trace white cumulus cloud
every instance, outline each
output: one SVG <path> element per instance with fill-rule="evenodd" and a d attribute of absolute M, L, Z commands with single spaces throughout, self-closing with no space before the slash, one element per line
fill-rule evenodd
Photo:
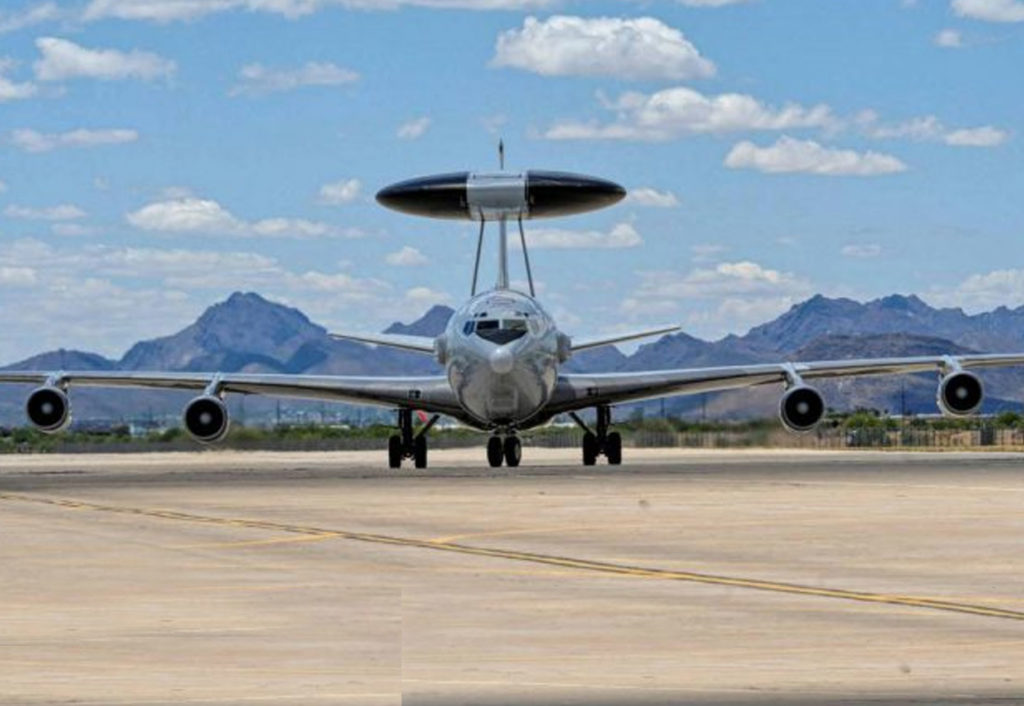
<path fill-rule="evenodd" d="M 769 106 L 749 95 L 732 93 L 708 96 L 687 87 L 674 87 L 651 94 L 627 92 L 614 101 L 605 101 L 605 107 L 618 115 L 614 122 L 602 124 L 566 121 L 554 124 L 543 135 L 548 139 L 666 140 L 694 134 L 781 130 L 804 128 L 827 128 L 835 125 L 837 121 L 828 105 L 819 105 L 808 108 L 794 103 L 788 103 L 780 107 Z"/>
<path fill-rule="evenodd" d="M 67 237 L 81 237 L 95 234 L 96 229 L 91 227 L 76 223 L 71 223 L 62 222 L 51 225 L 51 231 L 56 235 Z"/>
<path fill-rule="evenodd" d="M 877 257 L 881 254 L 882 250 L 881 246 L 877 244 L 849 244 L 841 248 L 840 252 L 842 256 L 850 258 L 864 259 L 868 259 Z"/>
<path fill-rule="evenodd" d="M 405 267 L 409 267 L 420 266 L 429 264 L 429 259 L 420 251 L 416 248 L 411 246 L 404 246 L 400 250 L 388 254 L 385 259 L 389 265 Z"/>
<path fill-rule="evenodd" d="M 961 33 L 957 30 L 948 28 L 940 31 L 934 36 L 933 43 L 937 46 L 943 48 L 960 48 L 964 46 Z"/>
<path fill-rule="evenodd" d="M 409 302 L 418 306 L 429 306 L 444 302 L 451 300 L 451 296 L 447 293 L 422 286 L 411 288 L 405 292 L 405 297 Z"/>
<path fill-rule="evenodd" d="M 955 13 L 960 16 L 984 21 L 1010 23 L 1015 22 L 1024 22 L 1024 3 L 1020 0 L 952 0 L 952 7 Z"/>
<path fill-rule="evenodd" d="M 399 126 L 396 132 L 397 137 L 404 140 L 415 140 L 423 136 L 427 132 L 432 122 L 430 117 L 420 117 L 411 120 Z"/>
<path fill-rule="evenodd" d="M 17 11 L 0 11 L 0 34 L 13 32 L 42 23 L 55 20 L 61 18 L 61 11 L 55 2 L 48 1 Z"/>
<path fill-rule="evenodd" d="M 32 238 L 8 241 L 0 251 L 0 288 L 4 304 L 0 309 L 0 327 L 8 334 L 0 339 L 0 361 L 10 361 L 59 346 L 92 350 L 114 356 L 136 340 L 165 335 L 191 323 L 207 306 L 237 290 L 258 291 L 267 298 L 296 306 L 330 329 L 352 327 L 376 330 L 407 313 L 409 301 L 388 282 L 366 276 L 352 276 L 324 262 L 324 269 L 294 268 L 264 253 L 126 247 L 69 239 L 53 245 Z"/>
<path fill-rule="evenodd" d="M 640 272 L 641 285 L 622 302 L 621 309 L 627 315 L 643 318 L 652 314 L 684 316 L 688 324 L 701 330 L 704 335 L 718 335 L 740 332 L 786 310 L 813 291 L 811 283 L 795 274 L 771 268 L 749 260 L 732 262 L 722 262 L 712 267 L 700 267 L 684 272 L 665 270 Z"/>
<path fill-rule="evenodd" d="M 4 210 L 4 215 L 13 218 L 33 220 L 63 221 L 79 219 L 88 215 L 82 209 L 72 204 L 63 204 L 55 206 L 38 208 L 21 206 L 12 204 L 7 206 Z"/>
<path fill-rule="evenodd" d="M 17 64 L 14 60 L 0 57 L 0 103 L 17 100 L 21 100 L 33 97 L 38 92 L 38 88 L 33 82 L 19 82 L 9 78 L 6 73 L 13 69 Z"/>
<path fill-rule="evenodd" d="M 646 207 L 663 208 L 674 208 L 678 206 L 680 202 L 676 195 L 670 191 L 659 191 L 653 188 L 647 187 L 639 187 L 630 190 L 624 202 L 625 203 Z"/>
<path fill-rule="evenodd" d="M 750 2 L 753 0 L 676 0 L 681 4 L 692 7 L 721 7 L 729 5 L 740 4 Z"/>
<path fill-rule="evenodd" d="M 36 45 L 42 57 L 33 64 L 36 78 L 41 81 L 60 81 L 79 78 L 91 78 L 103 80 L 137 79 L 147 81 L 170 77 L 176 70 L 176 63 L 156 54 L 138 50 L 125 52 L 114 49 L 90 49 L 61 38 L 43 37 L 36 40 Z"/>
<path fill-rule="evenodd" d="M 987 311 L 999 306 L 1016 306 L 1024 303 L 1024 269 L 1007 268 L 971 275 L 950 289 L 935 290 L 928 298 L 939 306 L 961 307 L 969 311 Z"/>
<path fill-rule="evenodd" d="M 319 189 L 319 202 L 332 205 L 341 205 L 353 202 L 361 196 L 362 192 L 362 182 L 358 179 L 353 178 L 325 184 Z"/>
<path fill-rule="evenodd" d="M 229 95 L 261 95 L 273 92 L 288 91 L 303 87 L 316 86 L 340 86 L 358 81 L 359 73 L 330 62 L 308 62 L 301 67 L 294 69 L 276 69 L 266 67 L 259 63 L 255 63 L 244 66 L 239 72 L 238 83 L 229 91 Z"/>
<path fill-rule="evenodd" d="M 769 147 L 760 147 L 749 141 L 740 142 L 731 149 L 724 162 L 727 167 L 735 169 L 753 169 L 770 174 L 791 173 L 803 173 L 832 176 L 846 175 L 851 176 L 871 176 L 901 172 L 907 169 L 906 165 L 894 156 L 870 151 L 861 153 L 855 151 L 826 147 L 815 141 L 805 141 L 783 136 Z"/>
<path fill-rule="evenodd" d="M 110 18 L 133 20 L 148 20 L 158 22 L 193 20 L 206 15 L 243 7 L 244 3 L 234 0 L 92 0 L 85 9 L 82 17 L 88 21 Z"/>
<path fill-rule="evenodd" d="M 224 235 L 239 237 L 274 237 L 304 239 L 312 239 L 326 237 L 360 237 L 363 233 L 354 229 L 341 229 L 328 224 L 304 219 L 275 217 L 252 221 L 241 220 L 214 200 L 188 196 L 151 203 L 127 215 L 126 219 L 132 226 L 148 231 L 189 234 Z"/>
<path fill-rule="evenodd" d="M 887 124 L 880 122 L 878 115 L 873 111 L 862 111 L 853 121 L 866 136 L 876 139 L 904 138 L 919 141 L 935 141 L 954 146 L 987 147 L 998 146 L 1007 140 L 1009 136 L 1007 132 L 991 125 L 987 125 L 970 128 L 949 128 L 937 117 L 933 115 L 912 118 L 899 123 Z"/>
<path fill-rule="evenodd" d="M 638 247 L 644 243 L 640 234 L 631 223 L 621 223 L 614 226 L 610 231 L 586 230 L 573 230 L 550 228 L 529 229 L 525 232 L 528 249 L 618 249 Z M 518 244 L 518 239 L 512 242 Z"/>
<path fill-rule="evenodd" d="M 27 152 L 45 152 L 60 148 L 82 148 L 135 142 L 138 138 L 138 134 L 135 130 L 127 129 L 78 129 L 60 133 L 43 133 L 30 129 L 19 129 L 12 132 L 9 139 L 13 145 Z"/>
<path fill-rule="evenodd" d="M 943 139 L 945 143 L 952 146 L 985 147 L 997 146 L 1003 143 L 1008 139 L 1008 134 L 1004 131 L 988 125 L 976 128 L 953 130 L 944 135 Z"/>
<path fill-rule="evenodd" d="M 395 10 L 404 6 L 443 9 L 487 10 L 529 10 L 542 9 L 554 5 L 557 0 L 91 0 L 83 12 L 83 18 L 88 21 L 110 18 L 151 21 L 160 23 L 195 20 L 205 16 L 228 11 L 243 10 L 276 14 L 292 19 L 310 15 L 328 7 L 358 10 Z"/>
<path fill-rule="evenodd" d="M 20 287 L 29 286 L 35 284 L 37 280 L 37 272 L 34 268 L 28 267 L 14 267 L 0 266 L 0 286 L 9 287 Z"/>
<path fill-rule="evenodd" d="M 680 31 L 652 17 L 628 18 L 588 18 L 568 16 L 555 16 L 542 20 L 528 16 L 521 28 L 506 31 L 498 37 L 492 66 L 517 68 L 546 76 L 610 76 L 627 79 L 652 79 L 675 80 L 709 77 L 715 73 L 715 68 Z"/>
<path fill-rule="evenodd" d="M 34 96 L 37 92 L 37 88 L 32 82 L 15 82 L 4 76 L 0 75 L 0 103 L 10 101 L 27 99 Z"/>

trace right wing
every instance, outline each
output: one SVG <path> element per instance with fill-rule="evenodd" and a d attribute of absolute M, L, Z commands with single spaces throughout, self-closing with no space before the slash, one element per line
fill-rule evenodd
<path fill-rule="evenodd" d="M 679 395 L 728 390 L 803 379 L 807 380 L 851 376 L 902 374 L 926 372 L 952 372 L 962 369 L 1024 365 L 1024 353 L 913 357 L 761 364 L 614 374 L 568 374 L 560 376 L 546 411 L 557 414 L 593 406 Z"/>
<path fill-rule="evenodd" d="M 589 349 L 628 341 L 652 337 L 679 331 L 682 327 L 678 325 L 666 325 L 657 328 L 599 336 L 572 338 L 570 348 L 573 353 Z"/>
<path fill-rule="evenodd" d="M 444 376 L 419 377 L 355 377 L 275 374 L 107 371 L 75 371 L 51 373 L 35 371 L 0 371 L 0 382 L 79 387 L 128 388 L 149 388 L 223 392 L 320 400 L 409 408 L 456 416 L 464 413 Z"/>

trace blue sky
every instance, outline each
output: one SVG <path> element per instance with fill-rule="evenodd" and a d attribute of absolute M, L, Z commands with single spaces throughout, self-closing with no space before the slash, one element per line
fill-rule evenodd
<path fill-rule="evenodd" d="M 629 202 L 589 216 L 527 224 L 543 300 L 571 334 L 674 321 L 705 339 L 747 330 L 816 292 L 867 299 L 899 291 L 970 311 L 1024 304 L 1024 263 L 1020 262 L 1024 183 L 1024 0 L 618 0 L 84 0 L 0 4 L 0 360 L 10 361 L 52 347 L 74 347 L 119 356 L 134 340 L 173 332 L 234 290 L 252 290 L 298 307 L 332 330 L 378 330 L 396 319 L 411 320 L 435 302 L 459 304 L 468 292 L 475 234 L 471 224 L 417 220 L 378 208 L 371 196 L 389 182 L 433 172 L 494 168 L 498 135 L 506 139 L 510 167 L 572 170 L 614 179 L 633 191 Z M 494 277 L 490 252 L 483 277 Z"/>

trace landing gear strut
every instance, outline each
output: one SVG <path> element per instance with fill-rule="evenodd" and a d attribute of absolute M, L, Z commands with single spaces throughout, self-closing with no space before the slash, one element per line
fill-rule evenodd
<path fill-rule="evenodd" d="M 414 435 L 412 416 L 413 410 L 409 409 L 399 409 L 398 414 L 398 420 L 399 434 L 393 435 L 389 438 L 388 451 L 389 468 L 400 468 L 404 459 L 412 459 L 416 468 L 427 468 L 427 433 L 438 420 L 440 415 L 435 415 Z"/>
<path fill-rule="evenodd" d="M 582 458 L 584 466 L 594 466 L 599 455 L 604 455 L 610 465 L 620 465 L 622 460 L 622 442 L 621 435 L 617 432 L 608 432 L 611 425 L 611 408 L 607 405 L 598 405 L 596 409 L 597 415 L 596 430 L 592 430 L 576 413 L 570 413 L 570 417 L 584 430 L 582 445 Z"/>
<path fill-rule="evenodd" d="M 522 447 L 520 439 L 514 435 L 505 436 L 504 441 L 498 434 L 489 438 L 487 449 L 487 456 L 489 464 L 492 468 L 500 467 L 503 462 L 509 467 L 518 467 L 520 463 L 522 454 Z"/>

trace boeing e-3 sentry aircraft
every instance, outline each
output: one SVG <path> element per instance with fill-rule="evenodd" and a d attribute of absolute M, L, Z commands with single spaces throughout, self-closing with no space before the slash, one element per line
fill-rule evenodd
<path fill-rule="evenodd" d="M 536 299 L 523 220 L 578 214 L 615 204 L 626 196 L 625 189 L 610 181 L 576 174 L 542 171 L 508 172 L 460 172 L 418 178 L 388 186 L 377 194 L 377 201 L 387 207 L 413 215 L 480 222 L 470 299 L 451 318 L 444 333 L 436 338 L 377 334 L 332 334 L 336 337 L 435 356 L 447 374 L 433 377 L 362 377 L 273 374 L 109 371 L 0 371 L 0 382 L 38 384 L 27 398 L 26 413 L 31 423 L 46 433 L 65 429 L 71 421 L 70 388 L 77 386 L 161 388 L 195 390 L 201 393 L 184 407 L 183 426 L 199 442 L 216 442 L 229 432 L 226 394 L 269 395 L 383 406 L 396 409 L 398 432 L 388 440 L 389 467 L 398 468 L 404 459 L 412 459 L 417 468 L 427 467 L 428 431 L 443 414 L 491 434 L 486 453 L 490 466 L 518 466 L 522 451 L 518 433 L 540 426 L 566 413 L 583 429 L 582 464 L 592 466 L 601 455 L 611 464 L 622 463 L 622 439 L 612 428 L 612 405 L 624 402 L 772 384 L 784 386 L 779 411 L 782 423 L 793 432 L 811 431 L 823 418 L 826 407 L 822 395 L 806 382 L 829 377 L 938 372 L 937 404 L 946 415 L 970 415 L 980 407 L 983 397 L 982 382 L 968 369 L 1024 364 L 1024 353 L 801 362 L 605 374 L 565 374 L 558 367 L 580 351 L 679 330 L 675 325 L 616 335 L 569 338 Z M 481 254 L 487 222 L 498 222 L 497 281 L 492 289 L 477 293 Z M 508 223 L 517 223 L 530 293 L 513 290 L 508 277 Z M 419 410 L 434 415 L 418 429 L 414 427 L 413 412 Z M 592 407 L 597 419 L 591 427 L 577 413 Z"/>

